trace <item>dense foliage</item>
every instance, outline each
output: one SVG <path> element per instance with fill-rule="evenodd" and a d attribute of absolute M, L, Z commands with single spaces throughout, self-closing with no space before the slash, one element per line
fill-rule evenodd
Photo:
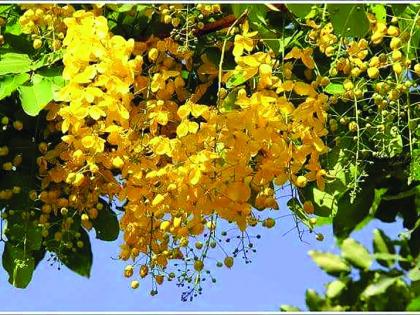
<path fill-rule="evenodd" d="M 330 253 L 310 250 L 309 254 L 317 265 L 330 275 L 334 276 L 336 279 L 326 284 L 326 290 L 323 296 L 312 289 L 306 290 L 306 303 L 309 311 L 387 311 L 391 310 L 398 311 L 416 311 L 420 309 L 419 287 L 420 275 L 420 261 L 411 255 L 407 243 L 408 239 L 407 235 L 402 235 L 398 240 L 391 240 L 381 229 L 374 229 L 373 234 L 372 246 L 375 252 L 370 253 L 363 245 L 351 238 L 345 239 L 341 245 L 341 256 Z M 280 308 L 284 311 L 296 311 L 300 309 L 288 305 L 284 305 Z M 396 254 L 398 247 L 400 254 Z"/>
<path fill-rule="evenodd" d="M 3 263 L 13 285 L 26 288 L 37 265 L 48 252 L 53 260 L 87 277 L 93 264 L 88 231 L 94 230 L 98 239 L 111 242 L 123 233 L 119 259 L 130 261 L 124 272 L 136 289 L 142 278 L 152 278 L 152 296 L 165 279 L 187 288 L 181 297 L 186 300 L 201 292 L 201 282 L 208 278 L 215 280 L 210 273 L 214 266 L 231 268 L 237 255 L 249 262 L 259 226 L 272 228 L 276 225 L 279 191 L 288 195 L 288 206 L 295 217 L 298 230 L 313 232 L 319 224 L 332 224 L 335 235 L 345 251 L 358 250 L 359 245 L 348 239 L 350 233 L 375 218 L 389 223 L 402 216 L 407 237 L 400 255 L 412 269 L 419 254 L 419 204 L 420 194 L 419 61 L 420 29 L 419 6 L 402 4 L 254 5 L 181 4 L 167 5 L 114 5 L 0 4 L 0 111 L 2 128 L 0 132 L 0 207 L 5 228 Z M 369 281 L 365 285 L 374 285 L 383 280 L 366 266 Z M 310 309 L 327 309 L 337 304 L 324 300 Z M 209 253 L 220 260 L 214 263 L 208 258 Z M 403 282 L 394 279 L 389 288 Z M 314 233 L 316 239 L 323 240 L 322 234 Z"/>

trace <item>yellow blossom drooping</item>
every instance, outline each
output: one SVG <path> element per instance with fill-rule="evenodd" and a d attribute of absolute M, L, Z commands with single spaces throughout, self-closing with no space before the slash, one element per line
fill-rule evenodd
<path fill-rule="evenodd" d="M 294 78 L 292 60 L 281 66 L 270 52 L 254 51 L 258 33 L 250 30 L 249 22 L 243 22 L 241 34 L 235 35 L 231 52 L 234 57 L 235 67 L 224 72 L 221 84 L 228 93 L 210 105 L 202 100 L 218 78 L 219 68 L 205 55 L 200 56 L 197 81 L 192 89 L 183 75 L 190 72 L 195 59 L 193 53 L 173 40 L 151 37 L 142 43 L 110 33 L 106 17 L 90 11 L 78 10 L 64 20 L 66 35 L 63 40 L 64 54 L 63 59 L 66 84 L 59 94 L 59 102 L 48 105 L 47 119 L 63 134 L 59 145 L 44 148 L 39 163 L 43 189 L 41 201 L 48 206 L 49 213 L 59 213 L 63 207 L 76 210 L 85 229 L 90 230 L 102 212 L 97 206 L 103 196 L 111 200 L 119 199 L 124 205 L 124 212 L 120 218 L 120 227 L 124 234 L 120 254 L 122 261 L 148 256 L 148 263 L 140 268 L 141 279 L 151 273 L 158 284 L 164 281 L 159 268 L 165 268 L 172 260 L 181 259 L 186 255 L 190 237 L 216 232 L 218 226 L 216 218 L 232 222 L 242 231 L 257 224 L 255 210 L 279 210 L 274 187 L 289 182 L 300 188 L 313 181 L 324 190 L 326 171 L 321 168 L 319 157 L 329 151 L 323 139 L 327 132 L 325 127 L 328 99 L 316 81 L 310 82 Z M 295 59 L 311 70 L 316 70 L 311 48 L 301 49 L 294 47 L 284 59 Z M 275 224 L 274 219 L 267 219 L 263 225 L 271 229 Z M 195 269 L 198 273 L 205 267 L 196 259 Z M 234 261 L 229 258 L 224 262 L 229 269 Z M 133 275 L 131 267 L 124 272 L 128 277 Z"/>

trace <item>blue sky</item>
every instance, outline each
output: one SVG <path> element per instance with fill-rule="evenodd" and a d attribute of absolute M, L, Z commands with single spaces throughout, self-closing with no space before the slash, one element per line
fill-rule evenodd
<path fill-rule="evenodd" d="M 331 232 L 331 226 L 325 226 L 317 229 L 326 236 L 323 242 L 316 241 L 313 235 L 305 234 L 304 239 L 307 243 L 300 241 L 296 231 L 284 235 L 294 224 L 290 216 L 278 220 L 274 229 L 257 229 L 263 238 L 255 241 L 256 252 L 250 265 L 236 259 L 234 267 L 230 270 L 214 267 L 217 284 L 204 284 L 202 295 L 190 302 L 180 302 L 181 290 L 173 283 L 165 283 L 159 289 L 159 294 L 154 297 L 149 296 L 150 283 L 141 284 L 140 289 L 132 290 L 129 286 L 129 281 L 121 275 L 125 264 L 110 257 L 117 257 L 119 242 L 108 242 L 93 241 L 94 259 L 91 278 L 87 279 L 73 273 L 64 267 L 59 271 L 56 266 L 51 267 L 46 260 L 40 263 L 28 288 L 23 290 L 14 288 L 7 283 L 7 275 L 2 268 L 0 274 L 0 296 L 2 296 L 1 311 L 278 311 L 280 304 L 291 304 L 304 308 L 304 293 L 306 288 L 313 288 L 321 292 L 330 278 L 316 266 L 307 255 L 309 249 L 330 250 L 337 250 Z M 372 232 L 375 227 L 381 227 L 394 238 L 402 228 L 401 223 L 393 224 L 383 224 L 377 221 L 373 221 L 362 230 L 354 233 L 353 237 L 364 243 L 371 249 L 370 241 Z M 280 215 L 289 213 L 284 200 L 278 213 Z"/>

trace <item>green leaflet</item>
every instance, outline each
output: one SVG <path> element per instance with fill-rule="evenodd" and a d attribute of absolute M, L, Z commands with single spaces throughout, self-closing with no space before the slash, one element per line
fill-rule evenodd
<path fill-rule="evenodd" d="M 340 83 L 330 83 L 324 88 L 324 92 L 330 94 L 335 95 L 339 95 L 345 93 L 345 91 L 344 86 Z"/>
<path fill-rule="evenodd" d="M 359 4 L 329 4 L 328 9 L 330 16 L 331 22 L 335 31 L 338 35 L 345 36 L 353 36 L 361 38 L 368 32 L 369 28 L 369 22 L 366 15 L 363 4 L 357 3 Z"/>
<path fill-rule="evenodd" d="M 2 258 L 2 262 L 4 269 L 8 272 L 9 276 L 9 283 L 18 288 L 26 288 L 29 283 L 30 283 L 35 266 L 35 259 L 31 256 L 26 254 L 24 249 L 20 247 L 14 246 L 7 242 L 6 243 Z"/>
<path fill-rule="evenodd" d="M 119 229 L 120 231 L 118 219 L 115 213 L 106 202 L 102 201 L 101 202 L 104 208 L 99 211 L 98 217 L 92 221 L 93 226 L 96 232 L 96 238 L 101 240 L 108 241 L 113 241 L 117 239 L 119 234 Z"/>
<path fill-rule="evenodd" d="M 344 258 L 354 266 L 361 269 L 369 269 L 372 264 L 373 260 L 369 252 L 363 245 L 351 238 L 348 238 L 343 241 L 342 246 L 342 254 Z"/>
<path fill-rule="evenodd" d="M 17 88 L 26 82 L 30 79 L 30 77 L 28 73 L 20 73 L 15 75 L 11 74 L 3 76 L 0 77 L 0 100 L 11 95 Z"/>
<path fill-rule="evenodd" d="M 350 272 L 350 266 L 339 256 L 330 253 L 311 250 L 308 253 L 315 263 L 323 270 L 329 274 L 335 275 L 337 274 Z"/>
<path fill-rule="evenodd" d="M 0 75 L 15 73 L 21 73 L 30 71 L 32 68 L 32 61 L 27 54 L 23 54 L 8 52 L 10 53 L 5 53 L 0 55 Z"/>
<path fill-rule="evenodd" d="M 20 86 L 18 89 L 20 96 L 21 103 L 24 110 L 28 115 L 32 116 L 36 116 L 48 103 L 54 99 L 54 93 L 58 91 L 65 83 L 61 76 L 62 75 L 54 75 L 54 72 L 49 72 L 39 72 L 44 74 L 43 75 L 39 74 L 34 75 L 32 79 L 32 84 L 27 86 Z"/>

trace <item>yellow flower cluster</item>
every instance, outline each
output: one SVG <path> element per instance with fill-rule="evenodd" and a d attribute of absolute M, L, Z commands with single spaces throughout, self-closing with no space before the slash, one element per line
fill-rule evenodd
<path fill-rule="evenodd" d="M 40 173 L 43 177 L 42 183 L 43 191 L 40 198 L 48 210 L 43 213 L 47 217 L 51 210 L 55 212 L 62 207 L 71 207 L 87 214 L 81 224 L 88 228 L 92 227 L 89 219 L 95 219 L 99 210 L 98 199 L 100 195 L 113 196 L 119 192 L 120 187 L 113 175 L 113 169 L 121 169 L 124 163 L 124 147 L 130 143 L 128 135 L 132 96 L 130 89 L 134 82 L 134 75 L 142 66 L 142 56 L 128 60 L 134 48 L 134 40 L 126 40 L 120 36 L 112 36 L 108 31 L 107 19 L 101 16 L 97 17 L 92 12 L 78 11 L 72 17 L 64 20 L 68 29 L 63 44 L 66 49 L 63 59 L 65 67 L 63 75 L 68 84 L 61 91 L 59 97 L 66 105 L 50 104 L 47 119 L 51 121 L 59 117 L 60 121 L 55 125 L 65 135 L 62 142 L 39 159 Z M 65 190 L 60 188 L 65 184 Z"/>
<path fill-rule="evenodd" d="M 309 32 L 309 38 L 319 49 L 324 54 L 329 57 L 333 55 L 335 51 L 335 45 L 338 41 L 337 36 L 333 32 L 333 27 L 331 23 L 328 23 L 323 26 L 317 24 L 312 20 L 308 20 L 307 25 L 313 29 Z"/>
<path fill-rule="evenodd" d="M 57 122 L 55 126 L 63 133 L 62 142 L 39 159 L 40 172 L 43 177 L 41 199 L 44 203 L 43 210 L 46 222 L 50 212 L 63 207 L 71 207 L 82 213 L 82 224 L 89 229 L 99 210 L 97 206 L 99 196 L 118 197 L 124 204 L 124 214 L 120 223 L 125 236 L 120 255 L 121 259 L 135 258 L 142 254 L 148 257 L 148 265 L 157 282 L 169 260 L 182 258 L 190 236 L 199 235 L 216 230 L 217 218 L 235 222 L 242 231 L 258 222 L 252 207 L 262 210 L 271 208 L 278 209 L 273 184 L 280 186 L 289 181 L 301 188 L 311 181 L 316 181 L 323 190 L 326 171 L 321 168 L 318 157 L 328 151 L 322 139 L 327 133 L 325 122 L 328 97 L 316 91 L 320 82 L 305 83 L 299 80 L 282 79 L 273 74 L 280 66 L 268 53 L 260 52 L 253 53 L 255 32 L 249 32 L 245 23 L 242 35 L 236 35 L 233 52 L 237 66 L 223 76 L 224 83 L 240 78 L 244 82 L 252 80 L 254 88 L 248 90 L 243 86 L 231 89 L 230 93 L 217 104 L 207 105 L 197 103 L 217 76 L 217 67 L 209 62 L 206 56 L 202 56 L 203 63 L 198 69 L 200 81 L 192 92 L 187 89 L 182 73 L 192 69 L 192 52 L 181 48 L 171 39 L 159 40 L 152 37 L 147 42 L 137 42 L 110 34 L 105 17 L 83 11 L 78 11 L 64 21 L 67 27 L 67 34 L 63 42 L 65 48 L 63 76 L 67 83 L 60 93 L 62 104 L 50 104 L 47 119 Z M 311 49 L 300 50 L 296 48 L 285 59 L 299 59 L 311 70 L 315 67 Z M 265 227 L 274 227 L 274 219 L 263 221 Z M 195 263 L 196 271 L 203 269 L 202 265 Z"/>
<path fill-rule="evenodd" d="M 315 44 L 326 56 L 331 57 L 337 49 L 342 44 L 340 57 L 337 57 L 329 74 L 336 75 L 341 73 L 348 77 L 343 84 L 346 91 L 344 98 L 350 100 L 363 98 L 366 88 L 366 84 L 361 81 L 361 77 L 366 74 L 369 80 L 383 79 L 382 81 L 391 74 L 392 79 L 389 83 L 379 82 L 375 85 L 375 92 L 374 97 L 375 103 L 382 108 L 390 102 L 397 101 L 402 94 L 407 91 L 408 86 L 400 84 L 403 80 L 402 75 L 413 66 L 414 73 L 417 65 L 412 66 L 412 60 L 407 57 L 404 52 L 404 48 L 410 40 L 409 29 L 401 30 L 398 26 L 398 19 L 394 16 L 387 25 L 387 22 L 378 21 L 373 14 L 368 14 L 368 18 L 371 26 L 370 42 L 363 38 L 359 40 L 355 40 L 343 39 L 341 43 L 337 43 L 337 38 L 333 33 L 331 22 L 322 27 L 318 25 L 313 21 L 308 21 L 307 24 L 313 28 L 309 36 L 313 40 Z M 387 47 L 381 54 L 373 54 L 369 50 L 369 46 L 375 46 L 385 42 Z"/>
<path fill-rule="evenodd" d="M 288 47 L 283 58 L 276 57 L 273 51 L 263 48 L 263 42 L 245 19 L 238 19 L 226 34 L 218 29 L 216 35 L 224 35 L 212 49 L 194 49 L 199 31 L 222 12 L 218 4 L 185 7 L 181 4 L 152 6 L 144 10 L 147 17 L 158 14 L 167 27 L 173 26 L 170 38 L 144 37 L 139 41 L 112 34 L 99 5 L 88 11 L 75 11 L 72 6 L 46 5 L 21 5 L 26 11 L 19 20 L 24 33 L 32 35 L 34 48 L 40 48 L 44 39 L 53 50 L 63 49 L 63 77 L 66 83 L 54 102 L 47 106 L 45 141 L 39 144 L 40 156 L 37 160 L 41 182 L 41 191 L 30 191 L 29 196 L 42 211 L 39 219 L 45 239 L 54 224 L 54 240 L 64 243 L 74 221 L 90 231 L 103 210 L 103 198 L 122 204 L 123 214 L 120 218 L 120 227 L 124 234 L 119 256 L 123 260 L 132 259 L 136 263 L 125 268 L 124 275 L 132 278 L 136 266 L 142 261 L 138 271 L 140 279 L 151 275 L 154 285 L 176 277 L 165 268 L 171 263 L 183 258 L 186 268 L 200 279 L 200 272 L 206 272 L 205 260 L 208 249 L 218 245 L 217 232 L 223 220 L 235 224 L 242 235 L 258 224 L 270 229 L 275 226 L 275 218 L 261 216 L 258 211 L 277 210 L 276 189 L 288 183 L 298 190 L 313 182 L 319 190 L 324 190 L 328 174 L 319 161 L 328 151 L 326 136 L 330 130 L 335 138 L 339 123 L 345 125 L 358 150 L 362 132 L 369 127 L 358 117 L 365 108 L 356 106 L 359 100 L 375 103 L 380 111 L 388 106 L 400 110 L 398 100 L 411 87 L 402 76 L 411 68 L 411 60 L 406 56 L 407 30 L 400 29 L 395 18 L 387 24 L 370 16 L 371 34 L 358 40 L 335 36 L 332 22 L 325 20 L 319 24 L 312 20 L 305 21 L 310 28 L 303 46 Z M 8 146 L 0 146 L 1 169 L 7 173 L 20 165 L 22 156 L 10 154 Z M 320 74 L 326 69 L 313 60 L 319 51 L 331 60 L 329 73 L 339 91 L 326 96 L 331 79 Z M 8 200 L 21 193 L 19 186 L 0 190 L 0 200 Z M 312 215 L 317 209 L 311 201 L 301 198 L 304 215 Z M 356 105 L 341 115 L 341 103 L 327 114 L 330 104 L 350 101 Z M 221 69 L 213 54 L 218 49 L 221 57 L 220 64 L 230 63 L 229 70 Z M 225 255 L 224 266 L 231 268 L 235 258 Z M 62 138 L 57 145 L 48 144 L 50 134 L 55 139 Z M 369 48 L 384 44 L 379 55 Z M 306 220 L 311 230 L 316 223 L 316 218 Z M 22 124 L 15 120 L 12 127 L 21 131 Z M 139 288 L 139 280 L 132 280 L 131 288 Z M 420 63 L 413 67 L 414 73 L 420 74 Z M 127 14 L 131 16 L 138 10 L 134 6 Z M 8 126 L 12 124 L 3 117 L 2 124 Z M 196 238 L 195 251 L 189 242 Z M 75 244 L 81 248 L 84 244 L 80 240 Z M 350 118 L 352 108 L 356 116 Z"/>
<path fill-rule="evenodd" d="M 33 42 L 33 47 L 37 49 L 41 48 L 44 42 L 48 44 L 53 50 L 57 50 L 61 48 L 62 42 L 66 31 L 66 27 L 63 21 L 64 18 L 72 16 L 74 9 L 71 5 L 60 6 L 55 4 L 24 4 L 20 7 L 25 10 L 24 14 L 19 18 L 19 22 L 22 28 L 23 33 L 31 35 Z"/>

